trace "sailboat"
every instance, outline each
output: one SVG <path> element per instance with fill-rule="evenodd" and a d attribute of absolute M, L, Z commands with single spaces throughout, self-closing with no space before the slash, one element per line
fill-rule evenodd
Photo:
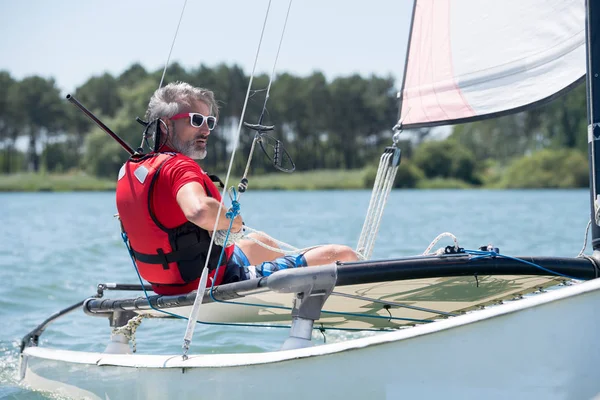
<path fill-rule="evenodd" d="M 600 302 L 600 260 L 597 251 L 600 246 L 599 148 L 600 132 L 597 85 L 600 68 L 600 6 L 590 0 L 469 1 L 415 0 L 397 123 L 393 121 L 393 144 L 384 151 L 357 250 L 364 255 L 365 260 L 281 271 L 267 277 L 229 284 L 178 296 L 144 296 L 108 300 L 103 295 L 112 290 L 150 290 L 143 285 L 99 284 L 97 294 L 52 315 L 24 337 L 21 345 L 20 378 L 30 387 L 76 398 L 106 399 L 129 398 L 303 398 L 536 398 L 553 399 L 592 398 L 600 394 L 600 385 L 595 372 L 600 359 L 600 349 L 593 345 L 600 329 L 596 302 Z M 550 100 L 585 80 L 587 85 L 590 163 L 591 219 L 593 254 L 576 257 L 507 256 L 491 245 L 470 251 L 456 245 L 410 257 L 374 260 L 370 258 L 382 212 L 401 157 L 397 139 L 403 129 L 463 123 L 518 112 Z M 178 314 L 202 323 L 289 324 L 289 335 L 280 350 L 262 353 L 149 355 L 132 353 L 131 340 L 140 321 L 150 317 L 171 318 Z M 113 332 L 104 352 L 78 351 L 39 346 L 39 338 L 53 321 L 76 310 L 93 317 L 108 317 Z M 311 344 L 313 329 L 376 330 L 377 334 L 316 346 Z M 460 300 L 418 295 L 449 285 L 464 292 Z"/>

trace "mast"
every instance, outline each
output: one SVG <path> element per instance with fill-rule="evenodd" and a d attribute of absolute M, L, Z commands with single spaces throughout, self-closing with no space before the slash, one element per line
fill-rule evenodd
<path fill-rule="evenodd" d="M 411 41 L 413 32 L 413 28 L 415 16 L 415 12 L 417 5 L 417 0 L 413 0 L 413 5 L 410 25 L 409 28 L 409 32 L 404 63 L 404 68 L 400 90 L 397 95 L 399 99 L 398 106 L 398 122 L 397 124 L 398 128 L 401 128 L 400 124 L 402 117 L 402 110 L 403 94 L 406 81 L 406 77 L 408 68 L 408 63 L 411 46 Z"/>
<path fill-rule="evenodd" d="M 589 155 L 592 235 L 592 246 L 594 251 L 600 250 L 600 43 L 598 35 L 599 31 L 598 27 L 600 23 L 600 2 L 592 0 L 586 0 L 586 63 L 587 67 L 586 80 L 587 103 L 588 109 L 588 145 Z"/>

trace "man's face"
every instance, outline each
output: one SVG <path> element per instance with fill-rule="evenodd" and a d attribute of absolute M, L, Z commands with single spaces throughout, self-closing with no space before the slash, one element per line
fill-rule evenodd
<path fill-rule="evenodd" d="M 204 159 L 207 154 L 206 146 L 210 131 L 205 119 L 200 127 L 195 127 L 191 125 L 189 117 L 170 121 L 173 125 L 170 136 L 172 147 L 177 151 L 193 159 L 197 160 Z M 190 109 L 185 109 L 181 111 L 187 113 L 189 112 L 199 113 L 205 116 L 210 116 L 210 109 L 208 105 L 201 101 L 196 100 L 191 103 Z"/>

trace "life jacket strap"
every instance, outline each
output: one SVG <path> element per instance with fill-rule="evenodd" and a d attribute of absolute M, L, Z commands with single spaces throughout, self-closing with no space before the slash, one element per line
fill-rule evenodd
<path fill-rule="evenodd" d="M 199 253 L 203 250 L 203 242 L 198 242 L 198 243 L 183 249 L 173 251 L 166 254 L 162 248 L 157 249 L 157 254 L 152 254 L 142 253 L 132 249 L 134 256 L 136 260 L 144 263 L 162 265 L 163 269 L 168 270 L 170 263 L 175 263 L 181 261 L 191 260 L 197 257 Z"/>
<path fill-rule="evenodd" d="M 172 284 L 159 283 L 149 282 L 153 287 L 181 287 L 189 285 L 190 283 Z"/>
<path fill-rule="evenodd" d="M 212 174 L 210 174 L 208 175 L 212 182 L 216 184 L 217 182 L 221 188 L 224 188 L 225 186 L 221 179 L 216 175 Z M 207 194 L 211 197 L 212 197 L 209 193 L 208 189 L 207 191 Z"/>

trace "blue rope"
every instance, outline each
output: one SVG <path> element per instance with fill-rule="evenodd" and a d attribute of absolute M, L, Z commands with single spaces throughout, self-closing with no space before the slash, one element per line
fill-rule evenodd
<path fill-rule="evenodd" d="M 176 314 L 160 309 L 155 308 L 150 301 L 149 296 L 146 289 L 136 264 L 132 249 L 129 245 L 129 241 L 126 233 L 122 231 L 121 235 L 128 251 L 133 265 L 141 285 L 143 291 L 147 301 L 149 305 L 153 310 L 178 318 L 187 320 L 187 317 Z"/>
<path fill-rule="evenodd" d="M 560 276 L 566 278 L 574 280 L 582 280 L 579 278 L 573 277 L 569 275 L 559 273 L 555 271 L 546 268 L 534 263 L 521 259 L 501 254 L 494 251 L 467 250 L 466 250 L 465 248 L 465 253 L 474 255 L 478 256 L 471 258 L 474 260 L 488 258 L 494 258 L 496 257 L 509 259 L 529 265 L 535 267 L 551 274 L 552 275 Z"/>

